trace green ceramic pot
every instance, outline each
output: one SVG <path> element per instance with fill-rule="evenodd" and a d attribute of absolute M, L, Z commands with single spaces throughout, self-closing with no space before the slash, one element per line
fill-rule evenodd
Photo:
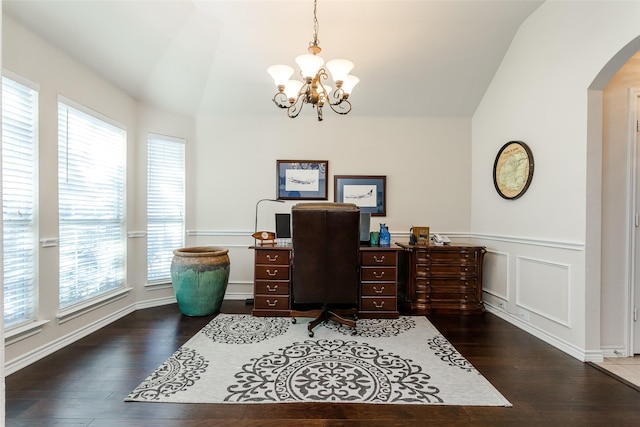
<path fill-rule="evenodd" d="M 171 266 L 171 278 L 179 308 L 184 315 L 191 316 L 204 316 L 218 312 L 224 297 L 228 283 L 230 268 L 230 261 L 227 249 L 215 247 L 189 247 L 174 250 L 174 255 Z"/>

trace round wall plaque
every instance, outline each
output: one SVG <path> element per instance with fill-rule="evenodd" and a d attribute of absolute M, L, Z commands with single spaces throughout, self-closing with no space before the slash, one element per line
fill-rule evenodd
<path fill-rule="evenodd" d="M 493 171 L 493 178 L 495 187 L 499 195 L 506 199 L 517 199 L 525 193 L 529 186 L 533 177 L 534 163 L 532 152 L 524 142 L 518 141 L 509 141 L 499 150 L 495 160 Z"/>

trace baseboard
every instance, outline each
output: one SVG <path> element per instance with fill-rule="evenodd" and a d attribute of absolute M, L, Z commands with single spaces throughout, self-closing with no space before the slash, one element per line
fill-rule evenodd
<path fill-rule="evenodd" d="M 103 318 L 89 324 L 77 330 L 72 333 L 50 342 L 45 345 L 35 349 L 16 358 L 5 362 L 5 376 L 14 373 L 23 368 L 42 359 L 92 333 L 135 311 L 135 305 L 131 304 Z"/>
<path fill-rule="evenodd" d="M 603 354 L 601 350 L 592 351 L 579 348 L 574 345 L 548 333 L 545 331 L 523 320 L 515 315 L 508 313 L 497 307 L 485 303 L 485 307 L 488 312 L 497 316 L 552 346 L 577 359 L 583 362 L 601 362 L 603 359 Z"/>

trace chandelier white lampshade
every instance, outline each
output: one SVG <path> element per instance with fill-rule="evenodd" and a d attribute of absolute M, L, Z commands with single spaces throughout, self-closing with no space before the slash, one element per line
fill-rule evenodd
<path fill-rule="evenodd" d="M 351 104 L 348 99 L 354 86 L 359 82 L 358 78 L 349 74 L 354 67 L 353 62 L 345 59 L 335 59 L 326 63 L 326 67 L 323 59 L 318 55 L 321 51 L 318 41 L 317 0 L 314 0 L 314 38 L 307 49 L 309 53 L 297 56 L 295 60 L 300 69 L 300 75 L 304 81 L 290 80 L 294 70 L 286 65 L 271 65 L 267 70 L 274 80 L 278 91 L 273 97 L 273 101 L 279 108 L 286 109 L 289 117 L 293 118 L 297 117 L 305 104 L 311 104 L 317 111 L 318 121 L 323 120 L 322 107 L 328 105 L 335 112 L 342 115 L 348 114 L 351 110 Z M 335 91 L 323 81 L 329 78 L 328 70 L 335 84 Z"/>
<path fill-rule="evenodd" d="M 284 90 L 286 95 L 289 100 L 298 98 L 299 93 L 301 88 L 302 88 L 303 84 L 301 81 L 295 80 L 289 80 L 286 85 Z"/>
<path fill-rule="evenodd" d="M 354 67 L 353 62 L 345 59 L 335 59 L 327 62 L 326 66 L 335 82 L 344 81 L 346 77 L 349 73 Z"/>
<path fill-rule="evenodd" d="M 287 65 L 272 65 L 271 67 L 267 68 L 267 72 L 272 75 L 271 76 L 276 84 L 276 88 L 277 87 L 286 85 L 288 80 L 290 79 L 293 74 L 293 69 Z"/>
<path fill-rule="evenodd" d="M 306 80 L 310 80 L 317 75 L 318 72 L 324 63 L 324 60 L 320 57 L 315 55 L 309 54 L 304 54 L 296 57 L 295 61 L 300 68 L 302 75 Z"/>
<path fill-rule="evenodd" d="M 360 80 L 358 77 L 351 75 L 347 75 L 344 80 L 342 84 L 342 89 L 346 95 L 350 95 L 351 94 L 354 87 L 358 84 Z"/>

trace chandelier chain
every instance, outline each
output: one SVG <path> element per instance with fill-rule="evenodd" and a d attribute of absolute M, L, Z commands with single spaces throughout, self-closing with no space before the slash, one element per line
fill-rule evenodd
<path fill-rule="evenodd" d="M 310 46 L 317 46 L 319 45 L 318 34 L 319 29 L 319 25 L 317 17 L 317 0 L 314 0 L 314 11 L 313 9 L 314 23 L 313 27 L 314 29 L 313 40 L 314 41 L 310 42 Z"/>

